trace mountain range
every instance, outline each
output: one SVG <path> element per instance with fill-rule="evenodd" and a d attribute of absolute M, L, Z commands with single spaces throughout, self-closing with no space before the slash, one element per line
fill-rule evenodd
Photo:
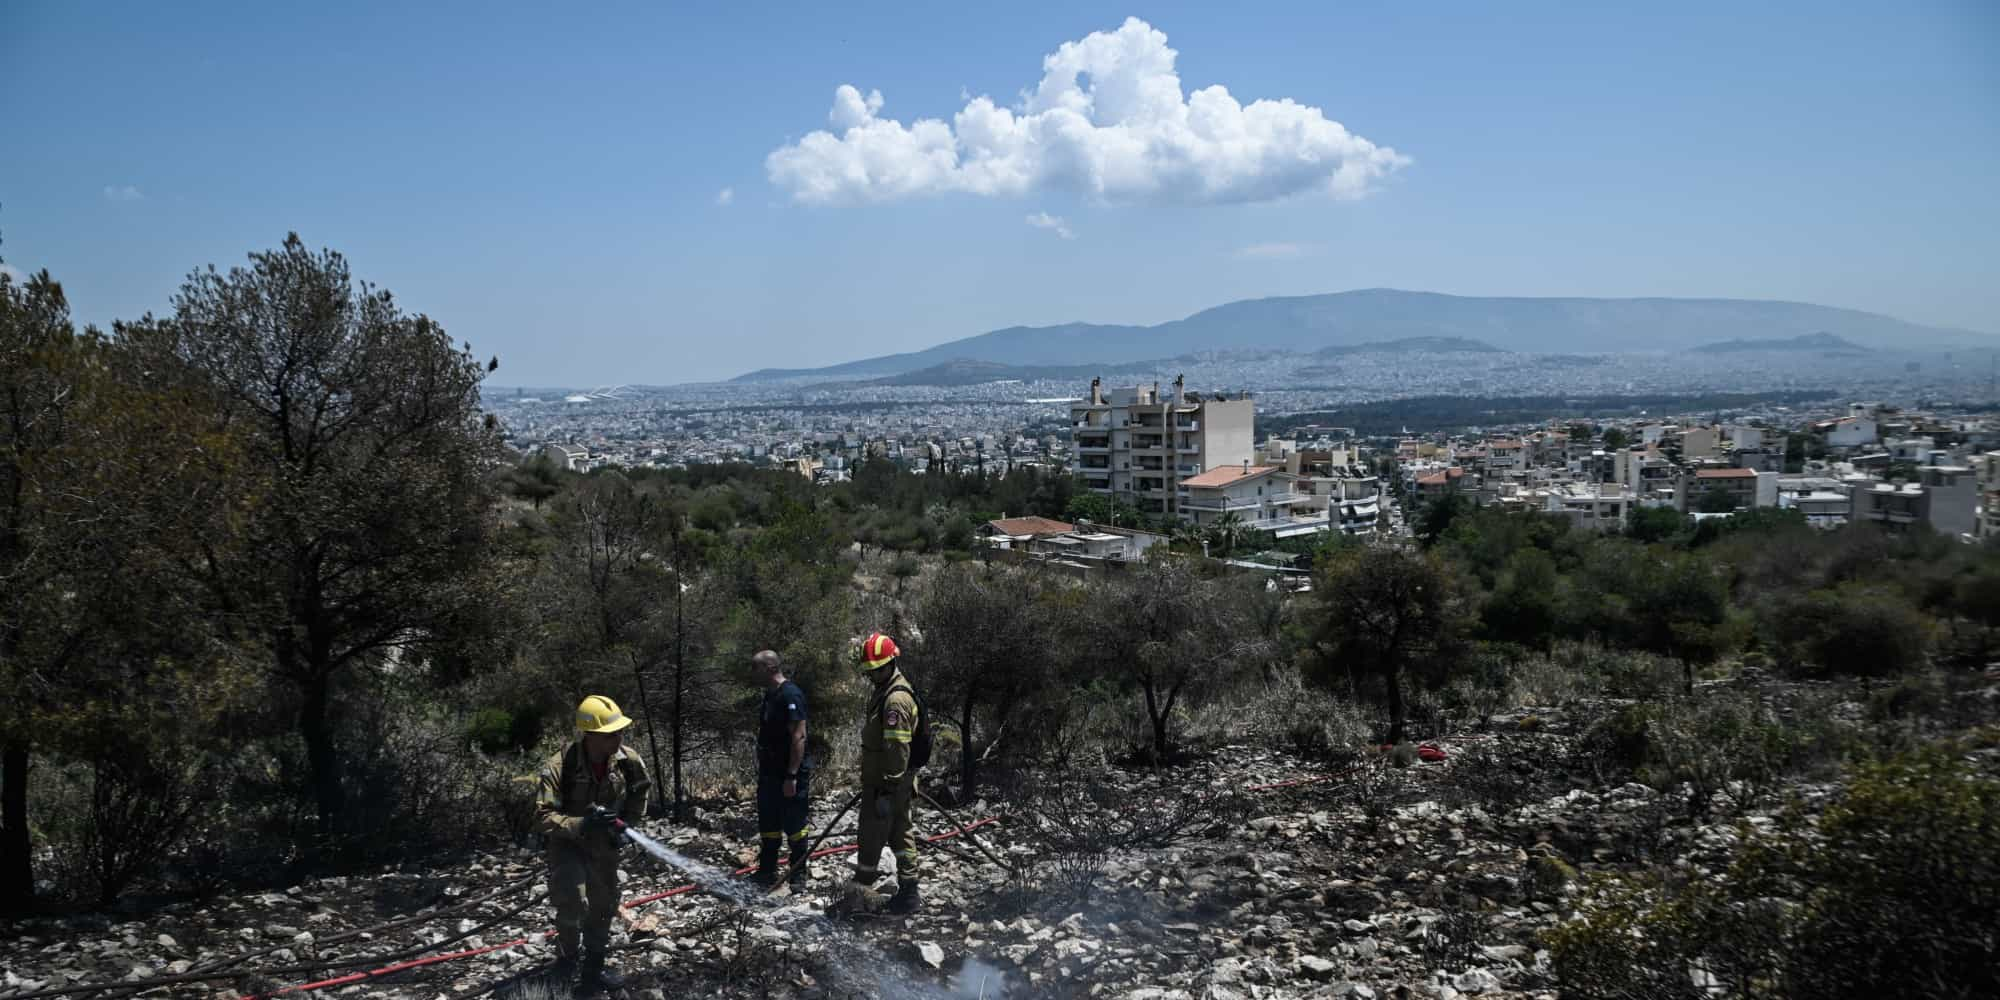
<path fill-rule="evenodd" d="M 1926 326 L 1867 312 L 1803 303 L 1767 300 L 1668 298 L 1553 298 L 1473 297 L 1390 289 L 1367 289 L 1319 295 L 1254 299 L 1220 305 L 1181 319 L 1150 326 L 1072 323 L 1043 327 L 1011 327 L 950 341 L 925 350 L 873 357 L 815 369 L 762 369 L 737 377 L 738 382 L 805 376 L 881 377 L 913 372 L 956 361 L 988 362 L 1011 366 L 1084 366 L 1131 363 L 1141 358 L 1169 358 L 1222 349 L 1264 348 L 1310 353 L 1326 349 L 1421 338 L 1451 338 L 1478 341 L 1493 349 L 1537 353 L 1602 353 L 1684 351 L 1728 340 L 1775 340 L 1824 333 L 1864 347 L 1905 349 L 2000 346 L 2000 338 L 1970 331 Z"/>

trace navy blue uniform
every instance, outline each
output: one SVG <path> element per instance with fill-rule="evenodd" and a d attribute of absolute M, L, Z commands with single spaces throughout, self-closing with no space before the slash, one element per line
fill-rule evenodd
<path fill-rule="evenodd" d="M 768 878 L 775 875 L 777 858 L 784 844 L 789 840 L 791 877 L 795 883 L 803 879 L 808 836 L 810 760 L 802 758 L 794 796 L 783 795 L 790 758 L 792 724 L 805 722 L 809 715 L 804 691 L 789 680 L 766 692 L 760 711 L 757 753 L 758 767 L 757 802 L 760 843 L 759 874 Z"/>

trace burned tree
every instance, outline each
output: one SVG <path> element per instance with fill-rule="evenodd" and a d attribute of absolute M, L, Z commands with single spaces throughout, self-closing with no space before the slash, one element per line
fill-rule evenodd
<path fill-rule="evenodd" d="M 1454 651 L 1466 627 L 1466 612 L 1458 584 L 1438 556 L 1388 545 L 1374 545 L 1340 552 L 1323 564 L 1316 575 L 1315 588 L 1322 606 L 1322 617 L 1315 637 L 1320 681 L 1332 685 L 1345 678 L 1351 691 L 1358 688 L 1361 677 L 1379 677 L 1384 685 L 1390 714 L 1389 743 L 1401 742 L 1405 737 L 1407 708 L 1404 696 L 1405 675 L 1422 663 L 1439 670 Z"/>
<path fill-rule="evenodd" d="M 963 564 L 943 570 L 929 580 L 915 607 L 914 620 L 920 640 L 912 657 L 932 686 L 928 695 L 933 705 L 952 714 L 962 737 L 959 783 L 961 800 L 973 796 L 980 764 L 1005 736 L 1025 705 L 1052 681 L 1062 654 L 1051 641 L 1048 615 L 1041 599 L 1042 584 L 1035 573 L 1002 566 L 983 568 Z"/>

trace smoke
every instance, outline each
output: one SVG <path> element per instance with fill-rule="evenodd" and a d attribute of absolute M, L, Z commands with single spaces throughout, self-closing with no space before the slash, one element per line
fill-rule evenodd
<path fill-rule="evenodd" d="M 774 898 L 759 892 L 724 870 L 679 853 L 629 826 L 626 832 L 642 850 L 683 873 L 705 891 L 753 915 L 771 927 L 784 931 L 792 942 L 814 958 L 843 986 L 863 989 L 868 995 L 909 1000 L 995 1000 L 1005 994 L 1005 977 L 998 969 L 969 956 L 948 987 L 912 979 L 906 966 L 883 954 L 874 943 L 831 921 L 808 905 L 781 906 Z"/>

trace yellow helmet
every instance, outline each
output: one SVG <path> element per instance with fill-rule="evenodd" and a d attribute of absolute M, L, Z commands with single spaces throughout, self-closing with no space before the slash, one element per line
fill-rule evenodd
<path fill-rule="evenodd" d="M 618 705 L 606 696 L 594 695 L 586 698 L 580 703 L 576 711 L 576 724 L 579 731 L 585 733 L 614 733 L 626 728 L 632 720 L 622 713 Z"/>

